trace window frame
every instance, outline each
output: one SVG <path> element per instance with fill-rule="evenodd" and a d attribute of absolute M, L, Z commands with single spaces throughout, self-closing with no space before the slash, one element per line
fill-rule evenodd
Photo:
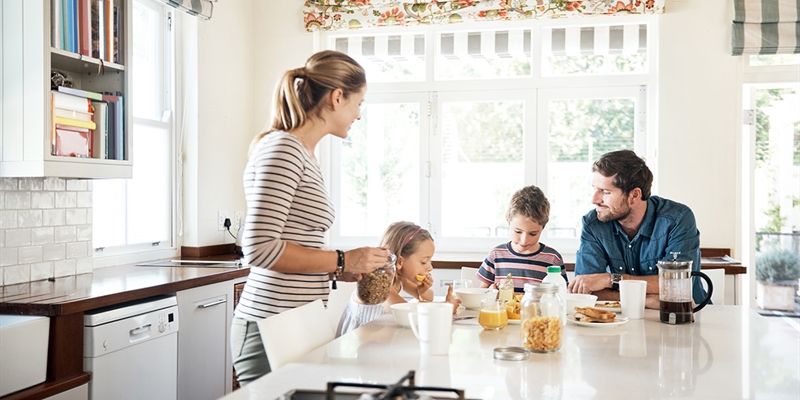
<path fill-rule="evenodd" d="M 429 93 L 430 124 L 429 138 L 441 137 L 438 115 L 442 101 L 452 97 L 451 93 L 493 91 L 528 91 L 530 100 L 526 100 L 526 117 L 530 109 L 536 119 L 542 111 L 541 95 L 560 91 L 593 93 L 614 90 L 607 88 L 645 89 L 638 95 L 635 122 L 636 152 L 647 160 L 656 177 L 653 190 L 657 190 L 656 112 L 658 73 L 658 20 L 653 16 L 629 16 L 624 21 L 603 17 L 592 18 L 592 25 L 648 24 L 647 49 L 648 68 L 646 72 L 614 75 L 542 76 L 542 29 L 587 25 L 587 20 L 554 20 L 487 22 L 441 26 L 406 28 L 361 29 L 357 32 L 321 32 L 319 41 L 321 48 L 333 48 L 336 37 L 358 35 L 405 34 L 425 34 L 426 75 L 424 80 L 404 83 L 369 82 L 366 104 L 379 96 L 401 96 L 406 93 Z M 440 32 L 520 29 L 529 29 L 532 46 L 530 76 L 519 78 L 487 79 L 467 79 L 435 81 L 433 72 L 438 44 L 434 42 Z M 436 165 L 437 140 L 431 140 L 429 145 L 431 178 L 428 188 L 420 188 L 420 193 L 427 191 L 430 198 L 423 199 L 429 206 L 429 212 L 422 211 L 418 223 L 430 230 L 437 244 L 436 259 L 443 260 L 483 259 L 489 250 L 508 238 L 504 237 L 470 238 L 445 238 L 440 236 L 437 224 L 431 214 L 441 213 L 441 184 L 436 178 L 441 172 L 441 165 Z M 547 155 L 546 137 L 540 133 L 547 122 L 546 118 L 532 123 L 526 118 L 524 138 L 525 148 L 523 161 L 526 165 L 524 185 L 536 184 L 546 190 L 546 167 L 540 164 L 548 159 L 537 154 Z M 332 155 L 339 143 L 325 140 L 318 152 L 334 201 L 334 208 L 338 210 L 338 160 Z M 335 247 L 362 246 L 377 243 L 379 237 L 342 237 L 338 233 L 343 220 L 337 218 L 328 236 L 329 244 Z M 573 260 L 580 239 L 558 240 L 547 239 L 547 228 L 541 241 L 558 249 L 568 262 Z M 587 213 L 591 208 L 590 199 L 586 199 Z M 587 171 L 587 186 L 591 178 Z M 531 159 L 544 159 L 537 163 Z"/>
<path fill-rule="evenodd" d="M 162 39 L 156 52 L 162 60 L 162 67 L 157 71 L 158 87 L 160 88 L 157 107 L 162 110 L 160 115 L 154 115 L 152 119 L 134 115 L 132 103 L 129 108 L 134 138 L 135 139 L 136 126 L 146 126 L 167 130 L 169 146 L 168 152 L 169 156 L 169 222 L 168 234 L 159 241 L 146 243 L 131 243 L 123 245 L 98 248 L 94 246 L 93 261 L 95 267 L 99 267 L 162 258 L 179 256 L 179 246 L 176 226 L 177 204 L 177 181 L 176 132 L 174 113 L 175 108 L 176 48 L 176 15 L 173 9 L 162 3 L 152 0 L 133 0 L 141 5 L 159 13 L 162 30 L 155 36 Z M 136 65 L 128 66 L 128 73 L 132 73 Z M 146 160 L 133 158 L 133 162 L 146 162 Z M 133 51 L 133 40 L 131 40 L 129 51 Z M 93 226 L 103 221 L 92 220 Z M 129 218 L 126 205 L 126 220 Z M 128 182 L 124 183 L 127 191 Z"/>
<path fill-rule="evenodd" d="M 745 265 L 753 266 L 753 272 L 748 271 L 746 284 L 742 285 L 741 301 L 743 305 L 756 308 L 756 276 L 755 272 L 756 260 L 756 244 L 755 233 L 757 229 L 755 222 L 755 147 L 756 125 L 746 123 L 745 112 L 756 108 L 755 90 L 765 88 L 784 87 L 800 84 L 800 68 L 796 65 L 768 66 L 751 66 L 749 56 L 742 56 L 741 62 L 742 76 L 740 87 L 737 115 L 741 121 L 738 147 L 737 178 L 739 193 L 739 214 L 736 237 L 742 251 L 741 259 Z"/>

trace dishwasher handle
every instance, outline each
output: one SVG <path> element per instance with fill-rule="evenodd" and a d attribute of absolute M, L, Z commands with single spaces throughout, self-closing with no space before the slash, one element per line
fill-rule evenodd
<path fill-rule="evenodd" d="M 223 298 L 212 302 L 198 305 L 197 308 L 203 309 L 205 308 L 209 308 L 217 305 L 226 303 L 228 301 L 227 300 Z"/>
<path fill-rule="evenodd" d="M 152 325 L 149 323 L 144 325 L 134 328 L 129 331 L 129 339 L 131 343 L 139 341 L 150 337 L 150 329 Z"/>

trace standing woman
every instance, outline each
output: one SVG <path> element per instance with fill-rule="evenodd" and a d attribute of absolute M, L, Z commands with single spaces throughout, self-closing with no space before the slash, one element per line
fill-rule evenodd
<path fill-rule="evenodd" d="M 347 251 L 324 249 L 324 235 L 334 222 L 334 212 L 314 150 L 318 142 L 328 134 L 345 139 L 353 121 L 360 118 L 360 106 L 364 99 L 366 88 L 365 72 L 357 62 L 341 52 L 323 51 L 311 56 L 303 67 L 285 72 L 276 89 L 271 127 L 254 138 L 243 178 L 248 211 L 242 244 L 245 260 L 250 270 L 241 298 L 235 310 L 231 332 L 231 343 L 234 365 L 240 385 L 245 385 L 270 371 L 256 321 L 319 299 L 327 301 L 329 293 L 329 279 L 355 279 L 359 274 L 372 272 L 386 262 L 390 251 L 383 248 L 364 247 Z"/>

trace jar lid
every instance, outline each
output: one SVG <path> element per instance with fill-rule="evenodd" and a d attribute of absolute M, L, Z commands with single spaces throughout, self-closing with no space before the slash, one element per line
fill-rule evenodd
<path fill-rule="evenodd" d="M 524 286 L 525 292 L 544 293 L 548 292 L 557 293 L 559 287 L 552 283 L 548 282 L 537 283 L 526 283 Z"/>
<path fill-rule="evenodd" d="M 499 347 L 494 349 L 494 358 L 499 360 L 518 361 L 525 360 L 529 358 L 530 353 L 522 347 Z"/>

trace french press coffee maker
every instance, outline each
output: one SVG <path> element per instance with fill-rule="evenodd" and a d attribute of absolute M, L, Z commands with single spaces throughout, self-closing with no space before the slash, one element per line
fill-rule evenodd
<path fill-rule="evenodd" d="M 690 322 L 694 322 L 693 313 L 702 309 L 709 301 L 713 292 L 713 286 L 709 277 L 700 271 L 691 271 L 692 261 L 678 261 L 679 252 L 671 252 L 673 261 L 658 261 L 659 277 L 660 319 L 663 323 L 673 324 L 680 324 Z M 692 308 L 692 276 L 698 276 L 706 281 L 708 289 L 706 298 L 696 307 Z"/>

